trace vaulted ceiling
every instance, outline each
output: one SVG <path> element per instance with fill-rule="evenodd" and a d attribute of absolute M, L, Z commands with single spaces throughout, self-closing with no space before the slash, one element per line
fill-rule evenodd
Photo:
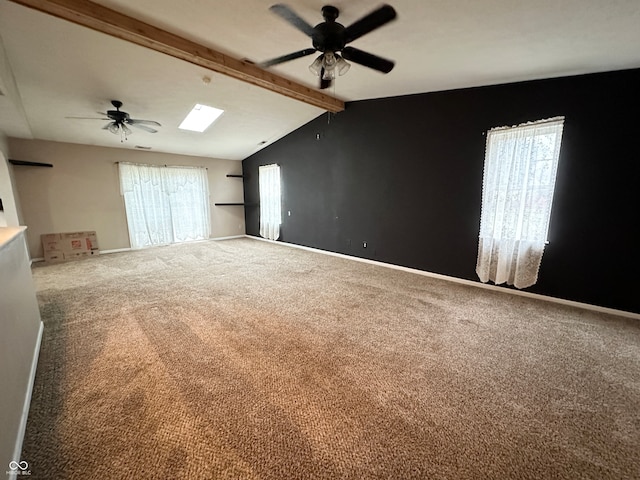
<path fill-rule="evenodd" d="M 124 148 L 149 147 L 155 151 L 241 160 L 323 113 L 323 109 L 189 62 L 153 50 L 5 0 L 0 0 L 0 131 L 9 136 Z M 399 18 L 353 42 L 353 46 L 396 61 L 395 69 L 385 75 L 356 64 L 325 93 L 340 100 L 351 101 L 542 78 L 640 67 L 640 2 L 636 0 L 576 0 L 525 2 L 502 0 L 391 0 Z M 310 39 L 268 10 L 274 1 L 260 0 L 224 1 L 108 0 L 96 3 L 236 59 L 258 62 L 310 46 Z M 137 129 L 126 141 L 101 128 L 108 122 L 65 118 L 70 117 L 94 117 L 111 108 L 110 99 L 121 100 L 133 118 L 153 119 L 163 124 L 156 135 Z M 181 131 L 178 125 L 196 102 L 224 109 L 226 113 L 203 134 Z M 317 89 L 317 80 L 307 69 L 314 55 L 272 67 L 268 70 L 303 87 Z M 331 3 L 340 9 L 339 22 L 348 25 L 381 5 L 371 0 L 342 0 Z M 312 26 L 322 21 L 320 10 L 326 1 L 292 0 L 287 4 Z"/>

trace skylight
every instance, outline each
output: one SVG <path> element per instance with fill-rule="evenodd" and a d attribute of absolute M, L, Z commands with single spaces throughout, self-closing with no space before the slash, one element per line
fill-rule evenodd
<path fill-rule="evenodd" d="M 217 108 L 199 104 L 196 104 L 179 126 L 180 129 L 198 132 L 203 132 L 225 111 Z"/>

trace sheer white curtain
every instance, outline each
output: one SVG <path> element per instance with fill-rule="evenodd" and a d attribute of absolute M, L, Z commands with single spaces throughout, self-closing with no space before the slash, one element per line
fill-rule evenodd
<path fill-rule="evenodd" d="M 275 164 L 270 165 L 259 166 L 259 183 L 260 205 L 260 235 L 265 238 L 273 240 L 277 240 L 280 234 L 281 216 L 281 196 L 280 173 L 280 167 Z"/>
<path fill-rule="evenodd" d="M 525 124 L 515 127 L 504 127 L 490 130 L 487 139 L 483 184 L 482 209 L 476 272 L 482 282 L 508 283 L 518 288 L 525 288 L 536 283 L 547 236 L 563 127 L 564 117 Z"/>
<path fill-rule="evenodd" d="M 160 167 L 148 165 L 139 165 L 120 163 L 119 167 L 121 183 L 121 191 L 124 197 L 126 214 L 131 245 L 132 249 L 171 243 L 171 237 L 171 214 L 166 196 L 164 192 L 162 178 L 162 171 Z"/>
<path fill-rule="evenodd" d="M 209 196 L 207 172 L 205 168 L 166 167 L 162 170 L 164 183 L 168 196 L 171 214 L 173 238 L 173 242 L 183 242 L 207 239 L 210 235 L 210 221 Z"/>
<path fill-rule="evenodd" d="M 209 195 L 206 168 L 172 167 L 119 163 L 121 190 L 124 198 L 131 248 L 138 248 L 205 239 L 210 237 Z"/>

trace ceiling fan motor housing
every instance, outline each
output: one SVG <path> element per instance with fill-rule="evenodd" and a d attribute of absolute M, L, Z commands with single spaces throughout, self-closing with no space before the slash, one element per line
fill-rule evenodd
<path fill-rule="evenodd" d="M 130 116 L 127 112 L 123 112 L 118 110 L 108 110 L 107 113 L 108 118 L 112 119 L 118 123 L 122 123 L 129 119 L 129 115 Z"/>
<path fill-rule="evenodd" d="M 325 21 L 315 26 L 313 30 L 312 41 L 313 47 L 317 50 L 323 52 L 336 52 L 342 50 L 346 44 L 345 35 L 346 28 L 341 24 L 335 21 L 339 15 L 339 9 L 331 5 L 325 5 L 322 9 L 322 14 Z"/>
<path fill-rule="evenodd" d="M 346 44 L 345 39 L 345 32 L 346 28 L 341 24 L 334 21 L 328 21 L 319 24 L 314 27 L 314 32 L 312 38 L 313 47 L 317 50 L 323 52 L 336 52 L 342 50 Z"/>
<path fill-rule="evenodd" d="M 107 110 L 107 117 L 109 118 L 118 124 L 124 123 L 128 118 L 129 114 L 125 112 L 122 112 L 118 109 L 124 104 L 118 100 L 112 100 L 111 103 L 117 110 Z"/>

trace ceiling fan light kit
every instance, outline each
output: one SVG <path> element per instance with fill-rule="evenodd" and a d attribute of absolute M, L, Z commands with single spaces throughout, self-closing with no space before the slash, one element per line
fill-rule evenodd
<path fill-rule="evenodd" d="M 310 72 L 316 76 L 322 76 L 322 79 L 329 80 L 335 79 L 337 70 L 338 75 L 341 76 L 347 73 L 351 66 L 351 65 L 342 58 L 339 54 L 335 54 L 332 52 L 327 52 L 317 57 L 309 67 Z"/>
<path fill-rule="evenodd" d="M 351 66 L 346 60 L 353 62 L 384 73 L 391 72 L 395 62 L 346 45 L 396 18 L 396 11 L 389 5 L 383 5 L 350 25 L 346 27 L 336 21 L 339 15 L 339 9 L 328 4 L 322 8 L 322 14 L 325 21 L 320 23 L 313 27 L 293 11 L 289 6 L 282 4 L 277 4 L 270 7 L 271 11 L 311 38 L 313 47 L 288 54 L 258 64 L 264 68 L 279 64 L 318 52 L 322 52 L 309 67 L 310 71 L 320 78 L 320 89 L 328 88 L 337 75 L 345 75 Z"/>

